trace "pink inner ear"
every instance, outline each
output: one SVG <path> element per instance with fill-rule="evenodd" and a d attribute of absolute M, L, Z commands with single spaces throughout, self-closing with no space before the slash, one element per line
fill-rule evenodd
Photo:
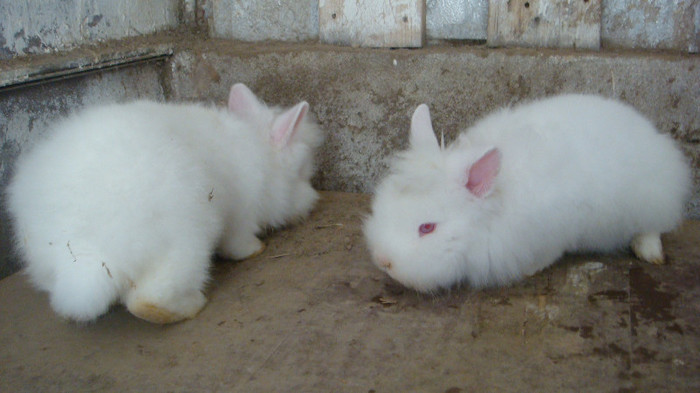
<path fill-rule="evenodd" d="M 500 168 L 500 152 L 495 148 L 488 152 L 472 165 L 472 166 L 469 170 L 469 177 L 466 186 L 469 191 L 474 195 L 480 198 L 484 197 L 492 190 L 493 182 Z"/>
<path fill-rule="evenodd" d="M 289 143 L 307 112 L 309 105 L 304 100 L 276 118 L 273 123 L 271 137 L 272 143 L 278 146 L 283 146 Z"/>

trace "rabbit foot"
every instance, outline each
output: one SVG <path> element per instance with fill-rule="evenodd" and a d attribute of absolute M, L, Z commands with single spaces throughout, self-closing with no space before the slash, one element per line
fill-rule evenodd
<path fill-rule="evenodd" d="M 266 244 L 263 242 L 261 242 L 261 246 L 258 250 L 243 259 L 250 259 L 256 257 L 260 255 L 264 252 L 266 248 Z"/>
<path fill-rule="evenodd" d="M 639 234 L 634 237 L 631 242 L 631 247 L 635 255 L 640 259 L 647 262 L 655 264 L 664 264 L 665 262 L 660 235 L 657 233 L 642 233 L 644 234 Z"/>
<path fill-rule="evenodd" d="M 245 242 L 240 239 L 223 243 L 217 250 L 217 254 L 223 258 L 237 260 L 249 259 L 260 255 L 265 250 L 266 245 L 256 237 L 252 235 L 252 238 L 246 240 Z"/>
<path fill-rule="evenodd" d="M 182 312 L 174 312 L 156 303 L 142 300 L 136 300 L 127 304 L 127 308 L 130 313 L 139 318 L 152 323 L 161 324 L 166 324 L 178 322 L 187 319 L 193 319 L 203 309 L 207 298 L 200 294 L 202 299 L 197 299 L 197 302 L 202 304 L 193 304 L 192 311 Z"/>
<path fill-rule="evenodd" d="M 161 324 L 165 324 L 177 322 L 186 319 L 186 317 L 180 314 L 174 313 L 151 303 L 144 302 L 142 303 L 138 303 L 127 308 L 134 316 L 152 323 Z"/>

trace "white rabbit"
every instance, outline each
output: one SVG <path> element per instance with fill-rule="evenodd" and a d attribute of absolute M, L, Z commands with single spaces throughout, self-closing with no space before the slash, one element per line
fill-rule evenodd
<path fill-rule="evenodd" d="M 113 303 L 122 302 L 134 316 L 156 323 L 168 323 L 194 317 L 207 302 L 202 292 L 209 278 L 210 258 L 216 249 L 222 257 L 242 259 L 263 251 L 264 245 L 255 235 L 268 227 L 278 227 L 309 212 L 319 196 L 311 185 L 314 151 L 322 141 L 321 131 L 307 113 L 309 106 L 304 101 L 287 110 L 266 107 L 245 85 L 237 84 L 231 88 L 227 110 L 192 104 L 165 104 L 145 101 L 96 107 L 70 117 L 52 129 L 47 136 L 18 161 L 15 174 L 8 188 L 8 206 L 14 225 L 17 246 L 26 261 L 26 271 L 37 288 L 49 292 L 51 305 L 58 314 L 76 321 L 90 321 L 106 312 Z"/>
<path fill-rule="evenodd" d="M 568 251 L 607 251 L 630 245 L 640 259 L 655 263 L 664 262 L 660 234 L 672 230 L 682 218 L 684 203 L 690 191 L 690 172 L 685 159 L 670 136 L 659 134 L 651 123 L 627 105 L 601 97 L 581 95 L 564 95 L 494 112 L 464 132 L 447 148 L 440 147 L 434 134 L 427 105 L 420 105 L 412 116 L 409 148 L 394 159 L 387 177 L 378 185 L 372 205 L 372 213 L 365 222 L 365 235 L 374 263 L 405 286 L 428 292 L 465 282 L 474 287 L 507 284 L 543 269 Z"/>

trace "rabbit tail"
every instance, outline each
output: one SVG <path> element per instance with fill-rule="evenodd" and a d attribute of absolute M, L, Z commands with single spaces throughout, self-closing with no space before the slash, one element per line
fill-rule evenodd
<path fill-rule="evenodd" d="M 111 272 L 108 265 L 104 262 L 89 257 L 60 261 L 61 267 L 55 271 L 52 283 L 48 283 L 48 291 L 50 295 L 50 305 L 60 315 L 75 321 L 82 322 L 90 321 L 105 313 L 118 299 L 120 290 L 116 277 L 116 272 Z"/>

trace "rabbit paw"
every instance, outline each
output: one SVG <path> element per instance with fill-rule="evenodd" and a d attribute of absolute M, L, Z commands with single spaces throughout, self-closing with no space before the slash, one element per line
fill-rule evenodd
<path fill-rule="evenodd" d="M 137 299 L 127 303 L 127 308 L 132 315 L 152 323 L 161 324 L 167 324 L 181 321 L 187 319 L 193 319 L 203 308 L 206 303 L 206 298 L 201 292 L 191 299 L 181 299 L 179 309 L 179 311 L 174 311 L 159 304 L 143 299 Z"/>
<path fill-rule="evenodd" d="M 266 245 L 256 237 L 252 236 L 251 238 L 245 239 L 235 239 L 223 242 L 217 250 L 217 254 L 222 257 L 228 259 L 240 260 L 252 258 L 262 254 L 266 247 Z"/>
<path fill-rule="evenodd" d="M 642 233 L 644 234 L 639 234 L 634 237 L 631 242 L 631 247 L 635 255 L 640 259 L 647 262 L 655 264 L 664 264 L 665 262 L 660 235 L 657 233 Z"/>
<path fill-rule="evenodd" d="M 152 303 L 144 302 L 140 302 L 128 307 L 129 310 L 134 316 L 152 323 L 161 324 L 165 324 L 177 322 L 187 318 L 186 317 L 168 310 L 160 307 Z"/>
<path fill-rule="evenodd" d="M 248 259 L 256 257 L 260 255 L 264 252 L 266 248 L 266 244 L 265 243 L 261 241 L 260 243 L 261 247 L 256 251 L 244 258 L 247 259 Z"/>

